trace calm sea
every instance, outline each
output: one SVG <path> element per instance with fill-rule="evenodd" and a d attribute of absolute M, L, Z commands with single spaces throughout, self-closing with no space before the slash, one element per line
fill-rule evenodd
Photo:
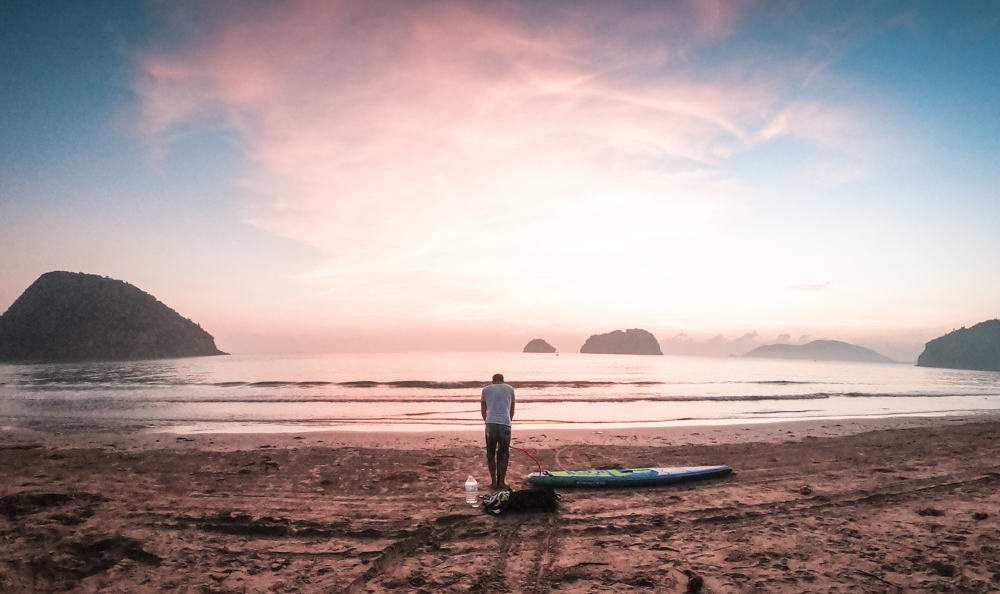
<path fill-rule="evenodd" d="M 920 368 L 901 364 L 868 364 L 762 359 L 566 354 L 484 353 L 398 353 L 392 354 L 244 355 L 130 362 L 27 365 L 0 365 L 0 426 L 33 428 L 50 431 L 157 428 L 185 432 L 218 431 L 234 432 L 303 431 L 314 429 L 380 430 L 430 430 L 480 427 L 479 389 L 500 371 L 517 390 L 516 422 L 523 427 L 550 428 L 742 423 L 779 420 L 881 416 L 966 414 L 1000 409 L 1000 373 Z"/>

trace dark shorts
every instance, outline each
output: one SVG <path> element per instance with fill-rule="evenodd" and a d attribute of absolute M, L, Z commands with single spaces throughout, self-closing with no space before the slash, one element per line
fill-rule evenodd
<path fill-rule="evenodd" d="M 485 429 L 486 445 L 488 449 L 495 448 L 500 452 L 508 452 L 511 439 L 511 427 L 507 425 L 492 423 L 485 423 Z"/>

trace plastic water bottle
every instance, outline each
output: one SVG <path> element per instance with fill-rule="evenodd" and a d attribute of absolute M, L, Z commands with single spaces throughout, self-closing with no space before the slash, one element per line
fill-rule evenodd
<path fill-rule="evenodd" d="M 465 491 L 466 503 L 474 507 L 478 507 L 479 504 L 478 499 L 478 484 L 475 478 L 471 475 L 469 475 L 465 483 Z"/>

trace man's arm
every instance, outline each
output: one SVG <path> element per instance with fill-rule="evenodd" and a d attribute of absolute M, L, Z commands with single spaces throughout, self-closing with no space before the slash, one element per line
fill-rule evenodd
<path fill-rule="evenodd" d="M 485 401 L 481 401 L 481 414 L 484 421 L 486 420 L 487 414 L 487 405 Z"/>
<path fill-rule="evenodd" d="M 515 404 L 514 400 L 512 398 L 509 411 L 511 420 L 514 418 Z"/>

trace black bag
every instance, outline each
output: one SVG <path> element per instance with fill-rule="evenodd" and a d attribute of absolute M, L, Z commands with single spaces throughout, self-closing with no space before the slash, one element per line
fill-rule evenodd
<path fill-rule="evenodd" d="M 556 512 L 560 495 L 551 489 L 539 488 L 533 488 L 515 491 L 507 487 L 491 495 L 484 497 L 482 505 L 482 511 L 495 515 L 507 512 Z"/>

